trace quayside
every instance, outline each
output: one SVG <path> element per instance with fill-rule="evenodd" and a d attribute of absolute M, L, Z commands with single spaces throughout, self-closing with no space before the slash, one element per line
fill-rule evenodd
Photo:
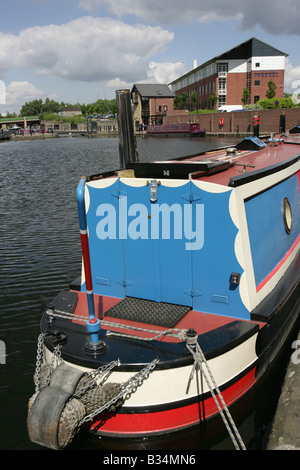
<path fill-rule="evenodd" d="M 28 430 L 30 439 L 44 447 L 59 449 L 67 447 L 80 427 L 110 438 L 148 438 L 190 428 L 219 415 L 237 449 L 245 449 L 242 438 L 231 416 L 230 409 L 248 394 L 270 368 L 299 317 L 300 161 L 298 135 L 265 138 L 247 137 L 235 146 L 166 161 L 139 162 L 135 153 L 127 90 L 117 94 L 120 135 L 120 168 L 115 171 L 94 174 L 80 179 L 77 189 L 80 238 L 82 247 L 82 269 L 80 277 L 71 283 L 69 290 L 59 293 L 45 309 L 41 321 L 35 378 L 35 392 L 29 401 Z"/>

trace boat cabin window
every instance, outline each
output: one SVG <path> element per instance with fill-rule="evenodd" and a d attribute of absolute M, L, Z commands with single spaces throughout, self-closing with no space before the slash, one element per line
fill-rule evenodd
<path fill-rule="evenodd" d="M 288 235 L 289 234 L 290 234 L 292 227 L 292 212 L 290 204 L 288 198 L 285 197 L 283 200 L 283 214 L 285 229 Z"/>

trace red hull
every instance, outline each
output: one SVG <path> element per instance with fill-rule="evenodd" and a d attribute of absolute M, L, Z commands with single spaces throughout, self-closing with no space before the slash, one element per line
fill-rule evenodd
<path fill-rule="evenodd" d="M 118 437 L 143 437 L 168 433 L 184 429 L 198 424 L 202 421 L 215 417 L 219 414 L 216 404 L 212 396 L 208 396 L 203 402 L 199 402 L 189 405 L 166 410 L 141 413 L 119 413 L 113 416 L 108 417 L 106 421 L 97 419 L 90 427 L 90 429 L 102 435 Z M 236 382 L 221 392 L 227 406 L 234 404 L 239 399 L 243 397 L 256 383 L 255 367 Z"/>

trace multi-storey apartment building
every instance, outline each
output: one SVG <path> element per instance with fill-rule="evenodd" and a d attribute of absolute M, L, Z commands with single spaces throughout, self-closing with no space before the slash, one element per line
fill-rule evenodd
<path fill-rule="evenodd" d="M 189 72 L 173 81 L 170 85 L 174 94 L 181 94 L 185 91 L 190 98 L 193 92 L 197 97 L 196 109 L 209 109 L 218 108 L 224 105 L 241 105 L 244 87 L 249 90 L 248 104 L 253 104 L 259 100 L 266 97 L 266 93 L 268 89 L 268 83 L 271 79 L 276 84 L 276 96 L 279 98 L 283 97 L 284 89 L 284 82 L 285 60 L 287 54 L 255 38 L 251 39 L 218 56 L 215 57 L 201 65 L 195 67 Z M 188 100 L 189 109 L 193 109 L 194 105 Z M 211 97 L 217 97 L 215 104 Z"/>

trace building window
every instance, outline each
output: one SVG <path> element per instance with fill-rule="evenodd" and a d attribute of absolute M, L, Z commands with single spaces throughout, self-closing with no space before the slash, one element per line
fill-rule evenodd
<path fill-rule="evenodd" d="M 255 104 L 258 100 L 259 101 L 260 98 L 259 95 L 255 95 L 254 98 L 254 102 Z"/>
<path fill-rule="evenodd" d="M 254 83 L 255 86 L 260 86 L 260 80 L 255 80 Z"/>
<path fill-rule="evenodd" d="M 218 83 L 218 91 L 219 95 L 222 94 L 222 95 L 226 94 L 226 78 L 219 78 Z"/>
<path fill-rule="evenodd" d="M 217 73 L 222 72 L 228 72 L 228 63 L 226 62 L 224 63 L 217 63 Z"/>
<path fill-rule="evenodd" d="M 255 67 L 260 67 L 260 63 L 258 61 L 256 64 L 255 62 Z"/>
<path fill-rule="evenodd" d="M 222 95 L 218 97 L 218 105 L 219 107 L 225 105 L 226 105 L 226 97 L 224 94 L 222 97 Z"/>

